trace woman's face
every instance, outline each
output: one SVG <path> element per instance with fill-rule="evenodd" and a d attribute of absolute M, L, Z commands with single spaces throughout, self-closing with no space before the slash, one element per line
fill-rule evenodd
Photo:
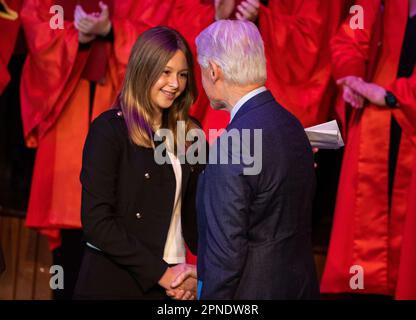
<path fill-rule="evenodd" d="M 169 108 L 177 97 L 185 90 L 188 76 L 188 67 L 185 55 L 182 51 L 178 50 L 172 58 L 170 59 L 165 67 L 161 76 L 153 86 L 151 90 L 151 100 L 154 107 L 160 110 Z"/>

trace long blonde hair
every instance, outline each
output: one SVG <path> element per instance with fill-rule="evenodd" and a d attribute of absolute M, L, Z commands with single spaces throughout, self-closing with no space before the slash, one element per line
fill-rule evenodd
<path fill-rule="evenodd" d="M 188 114 L 190 107 L 197 97 L 197 91 L 195 82 L 194 67 L 192 55 L 190 48 L 185 39 L 175 30 L 165 27 L 154 27 L 141 34 L 134 46 L 130 55 L 124 80 L 119 99 L 124 118 L 128 129 L 129 136 L 132 142 L 139 146 L 151 148 L 155 148 L 152 129 L 152 120 L 155 116 L 155 110 L 152 104 L 150 92 L 152 87 L 161 76 L 166 65 L 178 50 L 181 50 L 185 55 L 189 71 L 185 90 L 180 96 L 175 99 L 171 107 L 163 111 L 162 122 L 162 128 L 170 129 L 173 133 L 175 142 L 177 137 L 177 121 L 185 121 L 186 127 L 186 133 L 193 126 L 189 119 Z"/>

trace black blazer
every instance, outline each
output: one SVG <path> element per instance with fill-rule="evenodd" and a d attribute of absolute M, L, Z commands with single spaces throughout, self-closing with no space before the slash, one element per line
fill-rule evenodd
<path fill-rule="evenodd" d="M 235 164 L 208 164 L 199 179 L 197 198 L 198 219 L 199 227 L 198 276 L 203 282 L 201 298 L 206 299 L 313 299 L 319 297 L 318 282 L 314 264 L 311 241 L 311 210 L 315 187 L 315 177 L 312 150 L 303 128 L 297 119 L 277 103 L 269 91 L 265 91 L 247 101 L 236 114 L 227 129 L 240 132 L 244 129 L 251 129 L 251 150 L 253 150 L 253 129 L 262 129 L 261 172 L 256 175 L 244 175 L 244 164 Z M 217 155 L 224 151 L 219 143 Z M 228 159 L 231 163 L 233 153 L 229 152 Z"/>
<path fill-rule="evenodd" d="M 119 109 L 112 109 L 100 115 L 92 124 L 84 146 L 81 176 L 82 190 L 82 203 L 81 218 L 85 240 L 101 250 L 86 248 L 75 292 L 75 298 L 114 299 L 153 299 L 166 298 L 165 291 L 157 283 L 168 266 L 163 260 L 163 253 L 172 214 L 176 185 L 174 172 L 171 164 L 159 165 L 155 162 L 153 149 L 135 146 L 129 139 L 125 122 L 122 113 Z M 182 210 L 181 217 L 183 236 L 192 253 L 196 253 L 197 237 L 196 215 L 194 201 L 198 174 L 203 168 L 198 165 L 182 164 Z"/>

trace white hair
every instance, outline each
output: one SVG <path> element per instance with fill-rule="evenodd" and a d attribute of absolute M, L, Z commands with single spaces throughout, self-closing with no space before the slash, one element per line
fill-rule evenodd
<path fill-rule="evenodd" d="M 196 39 L 196 43 L 198 54 L 198 62 L 203 68 L 207 68 L 210 61 L 216 64 L 222 69 L 226 81 L 230 83 L 239 85 L 256 84 L 264 84 L 267 76 L 266 69 L 266 61 L 264 51 L 264 44 L 258 29 L 253 22 L 236 20 L 219 20 L 209 26 L 199 34 Z"/>

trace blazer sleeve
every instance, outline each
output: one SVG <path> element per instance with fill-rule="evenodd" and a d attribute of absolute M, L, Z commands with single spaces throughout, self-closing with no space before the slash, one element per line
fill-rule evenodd
<path fill-rule="evenodd" d="M 201 295 L 201 299 L 217 299 L 226 300 L 233 299 L 237 290 L 245 263 L 248 251 L 248 247 L 249 207 L 252 196 L 252 188 L 247 177 L 243 173 L 243 164 L 231 164 L 232 155 L 229 154 L 229 164 L 208 165 L 204 174 L 204 192 L 201 204 L 206 217 L 205 241 L 202 260 L 204 272 L 202 278 L 203 283 Z M 221 150 L 221 147 L 217 146 L 217 150 Z"/>
<path fill-rule="evenodd" d="M 128 270 L 137 281 L 144 291 L 146 291 L 156 285 L 168 266 L 164 261 L 152 252 L 135 237 L 131 236 L 120 221 L 120 216 L 116 213 L 118 172 L 121 150 L 121 145 L 117 138 L 117 134 L 109 121 L 103 117 L 99 117 L 93 122 L 84 147 L 81 176 L 82 190 L 82 201 L 81 218 L 84 234 L 87 241 L 98 248 L 113 261 Z"/>

